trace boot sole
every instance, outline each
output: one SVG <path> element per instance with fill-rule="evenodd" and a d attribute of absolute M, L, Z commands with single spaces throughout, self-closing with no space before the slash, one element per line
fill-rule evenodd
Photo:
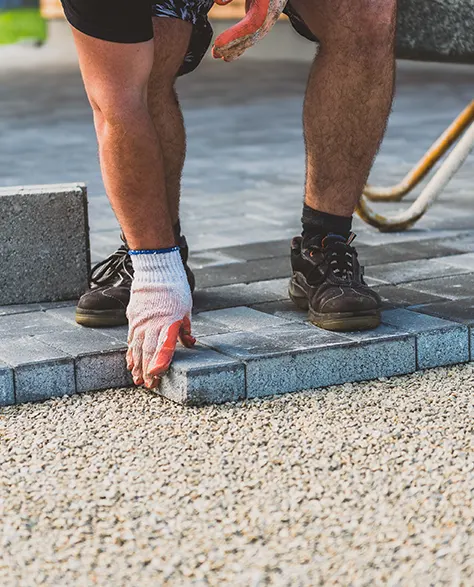
<path fill-rule="evenodd" d="M 127 325 L 128 321 L 124 310 L 84 310 L 76 307 L 75 319 L 78 324 L 87 327 L 110 327 Z"/>
<path fill-rule="evenodd" d="M 381 312 L 377 309 L 360 312 L 322 313 L 317 313 L 309 307 L 309 302 L 306 294 L 303 288 L 291 280 L 289 288 L 289 296 L 292 301 L 299 309 L 308 311 L 309 322 L 325 330 L 341 332 L 359 331 L 375 329 L 381 324 Z"/>

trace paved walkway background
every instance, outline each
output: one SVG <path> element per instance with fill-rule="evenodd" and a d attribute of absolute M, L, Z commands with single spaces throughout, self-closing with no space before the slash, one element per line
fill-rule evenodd
<path fill-rule="evenodd" d="M 183 184 L 182 213 L 184 227 L 193 251 L 288 238 L 298 232 L 304 177 L 304 153 L 301 122 L 301 109 L 308 63 L 244 61 L 228 64 L 208 60 L 193 74 L 178 83 L 188 131 L 188 155 Z M 0 54 L 0 185 L 70 182 L 85 181 L 89 187 L 93 261 L 113 251 L 118 242 L 118 226 L 105 196 L 97 159 L 97 149 L 90 113 L 75 60 L 69 49 L 59 54 L 51 49 L 14 51 L 9 49 Z M 371 181 L 387 185 L 397 182 L 411 167 L 445 128 L 473 97 L 473 68 L 466 66 L 442 66 L 400 62 L 396 100 L 386 139 L 376 162 Z M 474 214 L 466 214 L 466 206 L 473 211 L 471 159 L 443 195 L 440 202 L 411 234 L 382 236 L 358 222 L 359 242 L 374 243 L 414 239 L 422 228 L 474 228 Z"/>

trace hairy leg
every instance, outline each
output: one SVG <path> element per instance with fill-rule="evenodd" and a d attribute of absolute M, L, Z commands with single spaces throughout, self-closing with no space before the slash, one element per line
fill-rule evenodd
<path fill-rule="evenodd" d="M 396 18 L 396 0 L 292 0 L 292 4 L 310 29 L 321 40 L 321 49 L 311 69 L 304 103 L 304 126 L 307 160 L 305 203 L 314 210 L 331 214 L 350 217 L 354 212 L 384 134 L 393 98 L 395 62 L 394 49 Z"/>
<path fill-rule="evenodd" d="M 112 43 L 90 37 L 74 29 L 74 36 L 85 86 L 93 111 L 99 146 L 100 161 L 106 190 L 118 220 L 132 249 L 159 249 L 175 245 L 166 191 L 162 150 L 156 130 L 148 110 L 147 97 L 148 82 L 154 62 L 153 42 L 130 44 Z"/>
<path fill-rule="evenodd" d="M 155 58 L 149 81 L 148 103 L 150 112 L 162 147 L 167 198 L 169 211 L 173 225 L 177 223 L 179 216 L 179 209 L 181 178 L 185 158 L 186 146 L 186 139 L 184 121 L 174 86 L 176 77 L 185 57 L 192 32 L 192 24 L 175 18 L 163 18 L 155 17 L 154 22 L 154 46 Z"/>

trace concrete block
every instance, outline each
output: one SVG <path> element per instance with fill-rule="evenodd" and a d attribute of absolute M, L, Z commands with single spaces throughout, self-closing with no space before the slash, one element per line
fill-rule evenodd
<path fill-rule="evenodd" d="M 474 37 L 472 33 L 472 24 L 473 4 L 472 0 L 439 0 L 435 1 L 405 0 L 399 0 L 398 13 L 397 46 L 397 56 L 403 58 L 434 61 L 474 62 Z"/>
<path fill-rule="evenodd" d="M 9 405 L 13 405 L 15 403 L 14 384 L 14 376 L 13 369 L 4 363 L 0 362 L 0 407 Z"/>
<path fill-rule="evenodd" d="M 347 339 L 340 342 L 331 342 L 321 339 L 312 347 L 309 343 L 305 349 L 283 351 L 276 346 L 274 340 L 254 333 L 244 333 L 240 332 L 204 338 L 204 343 L 224 354 L 245 362 L 247 385 L 247 397 L 261 397 L 344 383 L 350 381 L 359 381 L 414 372 L 416 368 L 415 340 L 413 336 L 395 336 L 384 339 L 358 343 Z"/>
<path fill-rule="evenodd" d="M 73 357 L 75 365 L 76 391 L 79 393 L 117 387 L 125 387 L 133 385 L 133 381 L 126 367 L 126 344 L 95 331 L 79 327 L 72 331 L 56 334 L 47 334 L 37 337 L 40 341 Z"/>
<path fill-rule="evenodd" d="M 54 397 L 59 397 L 76 393 L 73 359 L 63 352 L 53 349 L 33 337 L 11 339 L 6 341 L 0 340 L 0 360 L 14 369 L 15 394 L 16 403 L 22 403 L 43 400 Z"/>
<path fill-rule="evenodd" d="M 419 369 L 423 369 L 466 362 L 469 360 L 469 334 L 468 327 L 457 323 L 403 309 L 384 311 L 382 319 L 384 323 L 415 335 L 417 343 L 417 364 Z"/>
<path fill-rule="evenodd" d="M 188 405 L 198 405 L 215 404 L 244 399 L 246 387 L 245 378 L 245 365 L 240 361 L 227 357 L 201 345 L 196 345 L 195 349 L 187 349 L 181 348 L 177 349 L 173 363 L 170 370 L 163 379 L 159 390 L 160 394 L 174 401 Z"/>
<path fill-rule="evenodd" d="M 0 233 L 2 237 L 2 246 L 0 250 L 0 266 L 2 270 L 2 286 L 0 290 L 0 305 L 19 304 L 75 299 L 85 291 L 88 283 L 89 265 L 89 246 L 86 189 L 83 185 L 62 185 L 0 188 Z"/>

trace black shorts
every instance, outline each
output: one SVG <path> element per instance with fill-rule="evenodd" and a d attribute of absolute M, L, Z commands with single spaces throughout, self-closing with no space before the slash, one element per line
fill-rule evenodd
<path fill-rule="evenodd" d="M 191 72 L 198 66 L 207 51 L 212 40 L 213 31 L 208 19 L 208 14 L 213 5 L 213 0 L 148 0 L 61 0 L 67 20 L 75 28 L 87 35 L 107 41 L 122 43 L 137 43 L 151 40 L 153 36 L 152 17 L 176 18 L 193 24 L 193 30 L 188 51 L 180 71 L 179 75 Z M 310 41 L 317 41 L 297 13 L 291 9 L 290 2 L 285 10 L 295 30 Z"/>

